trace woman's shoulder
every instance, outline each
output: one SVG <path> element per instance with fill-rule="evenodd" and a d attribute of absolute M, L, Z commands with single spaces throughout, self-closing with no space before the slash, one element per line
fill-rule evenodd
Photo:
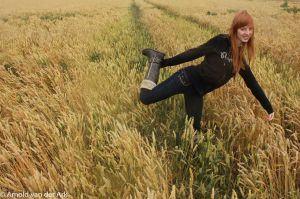
<path fill-rule="evenodd" d="M 223 33 L 217 35 L 220 37 L 223 38 L 229 38 L 229 34 Z"/>
<path fill-rule="evenodd" d="M 218 43 L 222 41 L 223 41 L 228 38 L 226 34 L 217 34 L 219 35 L 215 35 L 208 40 L 209 43 Z"/>
<path fill-rule="evenodd" d="M 212 48 L 216 49 L 220 49 L 229 48 L 227 47 L 231 44 L 230 43 L 226 34 L 219 34 L 217 35 L 216 35 L 210 38 L 204 45 L 209 46 Z"/>
<path fill-rule="evenodd" d="M 221 33 L 223 34 L 220 34 L 216 35 L 216 39 L 218 39 L 224 41 L 228 41 L 229 39 L 229 34 Z"/>
<path fill-rule="evenodd" d="M 217 34 L 219 35 L 215 35 L 211 40 L 214 44 L 223 46 L 226 45 L 226 46 L 229 45 L 230 41 L 229 43 L 229 35 L 227 34 Z"/>
<path fill-rule="evenodd" d="M 229 35 L 227 34 L 219 34 L 214 36 L 210 39 L 216 41 L 225 40 L 229 40 Z"/>

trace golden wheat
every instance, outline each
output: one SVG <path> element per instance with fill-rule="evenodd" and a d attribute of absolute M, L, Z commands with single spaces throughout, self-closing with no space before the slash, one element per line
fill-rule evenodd
<path fill-rule="evenodd" d="M 239 78 L 205 97 L 204 124 L 209 128 L 206 133 L 201 132 L 198 143 L 194 143 L 191 122 L 186 120 L 182 96 L 176 96 L 148 107 L 141 104 L 138 99 L 139 85 L 144 76 L 146 60 L 140 53 L 141 48 L 152 47 L 165 52 L 170 56 L 204 42 L 214 35 L 210 29 L 201 27 L 183 17 L 167 14 L 142 0 L 134 1 L 86 1 L 76 0 L 39 2 L 35 0 L 26 1 L 14 1 L 0 0 L 0 144 L 0 192 L 67 192 L 69 198 L 226 198 L 297 198 L 299 194 L 299 173 L 300 169 L 299 140 L 300 119 L 299 78 L 285 61 L 297 56 L 298 50 L 288 56 L 285 50 L 296 49 L 297 37 L 290 39 L 281 35 L 290 31 L 291 20 L 299 20 L 298 15 L 292 16 L 277 10 L 277 3 L 268 2 L 269 7 L 264 14 L 260 8 L 265 3 L 260 1 L 242 1 L 240 7 L 226 7 L 225 2 L 205 4 L 189 1 L 189 5 L 180 1 L 164 2 L 167 8 L 176 10 L 183 15 L 192 15 L 224 30 L 232 16 L 232 12 L 213 18 L 205 15 L 207 9 L 217 12 L 246 7 L 252 11 L 258 24 L 258 48 L 263 48 L 267 42 L 272 51 L 260 54 L 252 65 L 253 71 L 270 99 L 276 112 L 276 120 L 270 124 L 264 120 L 265 112 Z M 280 25 L 280 30 L 270 30 L 275 38 L 284 38 L 275 44 L 262 29 L 270 21 L 263 19 L 266 13 L 279 21 L 272 21 L 272 26 Z M 201 60 L 162 70 L 161 81 L 180 68 L 200 61 Z M 237 1 L 227 0 L 227 4 L 235 5 Z M 274 55 L 283 60 L 280 66 Z M 296 33 L 298 29 L 293 25 L 292 30 Z M 285 24 L 282 20 L 283 16 L 288 20 Z"/>

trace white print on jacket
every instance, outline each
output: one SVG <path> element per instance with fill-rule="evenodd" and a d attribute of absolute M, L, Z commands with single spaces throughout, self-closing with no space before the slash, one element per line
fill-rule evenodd
<path fill-rule="evenodd" d="M 232 62 L 232 58 L 229 57 L 231 56 L 228 56 L 227 52 L 220 52 L 220 55 L 221 59 L 225 59 L 229 62 Z"/>

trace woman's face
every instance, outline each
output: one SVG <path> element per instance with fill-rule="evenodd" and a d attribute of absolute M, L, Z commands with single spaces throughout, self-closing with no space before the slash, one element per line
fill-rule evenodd
<path fill-rule="evenodd" d="M 239 40 L 244 43 L 247 43 L 248 41 L 251 37 L 253 33 L 253 28 L 249 26 L 244 26 L 242 27 L 237 29 L 237 35 Z"/>

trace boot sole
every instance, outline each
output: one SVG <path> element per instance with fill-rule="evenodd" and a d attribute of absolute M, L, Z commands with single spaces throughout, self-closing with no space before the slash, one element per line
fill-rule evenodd
<path fill-rule="evenodd" d="M 149 49 L 149 48 L 147 49 L 143 49 L 142 52 L 143 55 L 148 57 L 151 58 L 153 56 L 157 56 L 162 59 L 164 58 L 165 54 L 161 52 L 153 50 L 154 49 Z"/>

